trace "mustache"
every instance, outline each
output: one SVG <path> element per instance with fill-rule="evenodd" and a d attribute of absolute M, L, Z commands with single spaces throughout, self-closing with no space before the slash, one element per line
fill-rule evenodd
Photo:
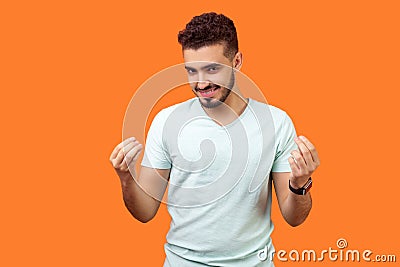
<path fill-rule="evenodd" d="M 201 89 L 196 86 L 195 89 L 195 91 L 204 90 L 208 90 L 212 88 L 219 89 L 220 87 L 220 86 L 215 84 L 211 84 L 205 87 L 206 88 Z"/>

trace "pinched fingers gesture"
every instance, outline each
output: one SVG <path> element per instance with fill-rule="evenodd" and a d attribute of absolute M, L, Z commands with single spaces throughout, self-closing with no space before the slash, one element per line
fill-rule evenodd
<path fill-rule="evenodd" d="M 314 145 L 304 136 L 295 137 L 295 141 L 299 149 L 291 152 L 291 157 L 289 157 L 289 163 L 292 171 L 290 180 L 292 185 L 299 188 L 303 186 L 311 176 L 320 164 L 320 160 L 318 154 Z"/>
<path fill-rule="evenodd" d="M 110 157 L 110 161 L 116 171 L 120 173 L 128 172 L 130 165 L 134 166 L 144 146 L 138 142 L 135 137 L 131 137 L 126 139 L 116 146 L 112 152 Z"/>

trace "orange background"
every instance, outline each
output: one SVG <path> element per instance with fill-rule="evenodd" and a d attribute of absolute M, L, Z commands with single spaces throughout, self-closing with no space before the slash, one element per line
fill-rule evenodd
<path fill-rule="evenodd" d="M 163 245 L 170 221 L 164 204 L 155 219 L 146 224 L 135 221 L 124 208 L 118 179 L 108 160 L 113 147 L 121 141 L 122 125 L 125 110 L 136 89 L 148 78 L 165 67 L 182 62 L 181 51 L 176 39 L 177 33 L 193 16 L 209 11 L 223 12 L 234 20 L 238 30 L 240 50 L 244 53 L 243 72 L 252 78 L 262 89 L 270 103 L 286 110 L 293 120 L 299 134 L 307 135 L 318 148 L 322 164 L 314 176 L 313 209 L 306 223 L 294 229 L 284 223 L 274 198 L 273 219 L 276 227 L 273 238 L 276 249 L 314 249 L 318 251 L 336 247 L 337 238 L 346 238 L 350 249 L 370 249 L 376 254 L 400 254 L 397 207 L 399 191 L 399 128 L 397 124 L 399 112 L 399 1 L 280 1 L 261 3 L 222 1 L 217 3 L 178 1 L 152 2 L 108 1 L 4 1 L 0 4 L 1 50 L 0 60 L 1 114 L 1 179 L 0 266 L 162 266 L 164 258 Z M 307 266 L 314 265 L 341 266 L 347 263 L 325 261 L 321 263 L 287 263 L 275 262 L 277 266 Z"/>

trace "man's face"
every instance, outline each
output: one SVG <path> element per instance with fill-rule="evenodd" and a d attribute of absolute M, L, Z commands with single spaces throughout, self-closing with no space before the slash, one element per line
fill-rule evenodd
<path fill-rule="evenodd" d="M 234 71 L 232 65 L 232 61 L 225 57 L 224 53 L 224 46 L 220 44 L 203 47 L 196 50 L 192 49 L 185 49 L 183 52 L 186 70 L 187 70 L 189 82 L 195 95 L 199 98 L 201 104 L 206 108 L 211 108 L 216 107 L 223 103 L 228 97 L 234 85 L 235 81 Z"/>

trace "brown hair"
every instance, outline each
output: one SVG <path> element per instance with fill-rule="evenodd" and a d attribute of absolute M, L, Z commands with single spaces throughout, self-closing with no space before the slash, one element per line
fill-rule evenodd
<path fill-rule="evenodd" d="M 182 50 L 188 49 L 192 49 L 196 50 L 202 47 L 218 44 L 224 45 L 224 55 L 228 58 L 232 60 L 235 55 L 238 51 L 238 42 L 236 29 L 232 20 L 222 14 L 217 14 L 214 12 L 209 13 L 205 13 L 201 15 L 193 17 L 191 21 L 187 24 L 185 28 L 178 33 L 178 41 L 182 46 Z"/>

